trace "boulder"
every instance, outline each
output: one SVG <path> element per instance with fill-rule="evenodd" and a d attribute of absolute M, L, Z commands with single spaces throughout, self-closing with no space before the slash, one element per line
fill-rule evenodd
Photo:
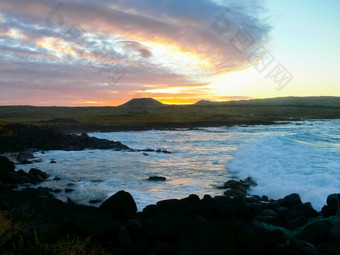
<path fill-rule="evenodd" d="M 284 236 L 282 231 L 278 230 L 272 231 L 267 231 L 259 222 L 242 223 L 242 228 L 238 231 L 238 238 L 241 245 L 242 252 L 239 254 L 273 254 L 275 247 L 280 244 L 284 243 Z"/>
<path fill-rule="evenodd" d="M 289 210 L 289 209 L 285 207 L 281 206 L 277 208 L 276 207 L 276 211 L 278 215 L 282 218 L 286 218 L 287 214 L 288 216 Z"/>
<path fill-rule="evenodd" d="M 32 168 L 29 172 L 29 173 L 24 172 L 23 170 L 15 171 L 15 167 L 14 163 L 9 160 L 8 158 L 4 157 L 0 157 L 0 181 L 10 184 L 21 184 L 28 183 L 35 184 L 43 181 L 47 179 L 49 176 L 45 173 L 37 169 Z"/>
<path fill-rule="evenodd" d="M 17 161 L 21 164 L 32 164 L 32 162 L 30 160 L 35 158 L 33 154 L 32 153 L 28 151 L 23 151 L 25 152 L 20 152 L 17 157 Z"/>
<path fill-rule="evenodd" d="M 50 176 L 47 173 L 43 172 L 40 170 L 33 168 L 31 170 L 30 168 L 29 174 L 34 177 L 39 178 L 43 180 L 47 179 Z"/>
<path fill-rule="evenodd" d="M 282 199 L 281 203 L 284 207 L 291 208 L 300 204 L 302 204 L 302 202 L 299 194 L 295 193 L 291 194 L 287 196 Z"/>
<path fill-rule="evenodd" d="M 325 217 L 333 216 L 340 212 L 340 194 L 332 194 L 327 197 L 327 205 L 322 208 L 322 212 Z M 339 214 L 338 216 L 340 216 Z"/>
<path fill-rule="evenodd" d="M 274 210 L 270 209 L 266 209 L 264 210 L 261 212 L 260 212 L 258 216 L 272 216 L 277 217 L 278 215 Z"/>
<path fill-rule="evenodd" d="M 291 208 L 286 216 L 287 221 L 289 221 L 291 220 L 299 217 L 302 216 L 306 217 L 308 219 L 312 217 L 315 217 L 319 215 L 316 210 L 313 209 L 310 203 L 306 203 L 304 204 L 299 204 Z"/>
<path fill-rule="evenodd" d="M 19 177 L 17 173 L 14 169 L 15 169 L 15 167 L 14 163 L 7 158 L 5 157 L 0 156 L 0 181 L 11 184 L 18 184 L 19 182 Z"/>
<path fill-rule="evenodd" d="M 256 216 L 255 219 L 261 222 L 263 222 L 270 225 L 281 226 L 283 226 L 284 225 L 282 221 L 278 215 L 274 210 L 270 209 L 265 209 Z"/>
<path fill-rule="evenodd" d="M 166 177 L 158 176 L 152 176 L 148 178 L 148 181 L 166 181 Z"/>
<path fill-rule="evenodd" d="M 297 239 L 296 240 L 295 238 L 291 240 L 291 245 L 293 249 L 299 252 L 298 254 L 305 254 L 316 255 L 320 255 L 320 254 L 316 248 L 312 243 Z"/>
<path fill-rule="evenodd" d="M 82 208 L 83 209 L 75 211 L 72 216 L 74 217 L 73 223 L 77 229 L 84 233 L 88 235 L 101 235 L 103 234 L 110 229 L 114 227 L 114 224 L 112 220 L 107 213 L 106 213 L 96 208 L 86 207 L 82 207 Z"/>
<path fill-rule="evenodd" d="M 130 193 L 126 192 L 122 190 L 113 195 L 108 199 L 103 202 L 99 208 L 106 211 L 110 212 L 114 218 L 119 219 L 131 219 L 136 217 L 137 209 L 136 203 Z"/>
<path fill-rule="evenodd" d="M 216 215 L 223 218 L 228 219 L 232 218 L 233 217 L 243 217 L 246 210 L 245 209 L 245 201 L 244 201 L 242 196 L 233 198 L 229 197 L 221 197 L 217 196 L 215 197 L 216 209 Z"/>
<path fill-rule="evenodd" d="M 329 232 L 329 240 L 340 247 L 340 222 L 336 222 L 338 223 L 335 223 L 332 227 Z"/>
<path fill-rule="evenodd" d="M 244 180 L 240 180 L 238 181 L 234 180 L 230 180 L 225 183 L 221 188 L 224 189 L 229 189 L 223 193 L 226 196 L 244 196 L 247 194 L 247 190 L 252 186 L 256 186 L 258 184 L 250 177 L 249 177 Z"/>
<path fill-rule="evenodd" d="M 296 229 L 296 228 L 304 226 L 307 222 L 308 221 L 306 217 L 302 216 L 295 218 L 291 220 L 290 220 L 287 222 L 288 228 L 292 229 Z"/>
<path fill-rule="evenodd" d="M 239 182 L 243 183 L 242 182 L 249 185 L 250 186 L 257 186 L 257 182 L 251 177 L 247 177 L 243 182 L 242 180 Z M 268 199 L 268 197 L 264 196 L 267 201 Z"/>
<path fill-rule="evenodd" d="M 15 170 L 15 166 L 13 162 L 11 161 L 6 157 L 0 156 L 0 175 L 4 173 L 7 173 Z"/>
<path fill-rule="evenodd" d="M 319 221 L 312 223 L 308 225 L 303 229 L 299 238 L 305 241 L 311 242 L 314 243 L 320 243 L 324 241 L 327 241 L 328 237 L 328 233 L 332 226 L 332 225 L 329 221 L 325 220 L 321 221 Z"/>

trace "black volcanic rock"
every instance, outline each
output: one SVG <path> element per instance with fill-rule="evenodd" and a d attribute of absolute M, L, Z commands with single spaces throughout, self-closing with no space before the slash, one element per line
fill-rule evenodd
<path fill-rule="evenodd" d="M 130 193 L 123 191 L 119 191 L 108 199 L 104 201 L 100 207 L 100 209 L 110 212 L 114 218 L 121 219 L 129 219 L 134 218 L 136 217 L 137 207 L 135 202 L 133 198 Z"/>
<path fill-rule="evenodd" d="M 327 241 L 329 232 L 332 227 L 332 223 L 326 220 L 322 221 L 319 221 L 312 223 L 303 229 L 302 234 L 298 237 L 302 239 L 309 242 L 318 243 L 318 244 L 322 242 Z"/>
<path fill-rule="evenodd" d="M 148 181 L 166 181 L 166 177 L 158 176 L 150 176 L 148 179 Z"/>
<path fill-rule="evenodd" d="M 158 153 L 171 154 L 171 152 L 167 150 L 158 149 L 154 150 L 156 149 L 152 149 L 148 148 L 149 149 L 143 149 L 133 150 L 136 151 L 145 152 L 142 154 L 146 156 L 149 154 L 145 153 L 146 152 L 154 152 Z"/>
<path fill-rule="evenodd" d="M 298 205 L 302 204 L 301 198 L 300 198 L 299 194 L 294 193 L 289 195 L 288 195 L 285 197 L 283 199 L 281 203 L 282 203 L 282 205 L 288 208 L 291 208 Z"/>
<path fill-rule="evenodd" d="M 8 158 L 0 156 L 0 181 L 5 183 L 12 184 L 22 184 L 27 183 L 36 184 L 44 181 L 49 177 L 46 173 L 39 170 L 33 168 L 27 173 L 22 170 L 15 171 L 15 167 L 14 163 L 9 160 Z"/>
<path fill-rule="evenodd" d="M 121 150 L 134 151 L 128 147 L 118 142 L 90 137 L 85 132 L 81 135 L 71 134 L 65 134 L 49 128 L 42 128 L 34 126 L 28 126 L 17 124 L 6 125 L 6 128 L 12 131 L 13 135 L 8 137 L 0 136 L 0 153 L 9 152 L 21 152 L 29 150 L 31 151 L 46 150 L 72 150 L 95 149 L 108 149 Z"/>
<path fill-rule="evenodd" d="M 35 158 L 33 154 L 32 153 L 27 151 L 22 151 L 24 152 L 20 152 L 17 157 L 17 161 L 21 164 L 32 164 L 32 162 L 30 160 Z"/>
<path fill-rule="evenodd" d="M 6 157 L 0 156 L 0 176 L 3 172 L 5 174 L 7 173 L 15 170 L 15 164 Z"/>
<path fill-rule="evenodd" d="M 0 208 L 9 212 L 18 225 L 17 235 L 5 245 L 3 251 L 13 251 L 12 241 L 29 240 L 27 247 L 31 248 L 38 235 L 38 241 L 52 244 L 68 235 L 78 237 L 91 238 L 91 245 L 102 247 L 108 254 L 281 254 L 339 254 L 340 243 L 340 225 L 320 216 L 314 217 L 308 224 L 306 218 L 304 224 L 294 231 L 289 231 L 289 225 L 282 217 L 280 225 L 275 224 L 281 217 L 275 208 L 285 208 L 277 201 L 273 200 L 267 201 L 259 196 L 245 197 L 228 197 L 222 196 L 213 198 L 207 194 L 202 200 L 196 194 L 185 198 L 160 201 L 156 204 L 147 206 L 142 212 L 136 213 L 137 209 L 133 197 L 125 191 L 120 191 L 105 201 L 99 208 L 91 206 L 79 205 L 69 200 L 65 203 L 50 195 L 50 190 L 45 188 L 34 189 L 28 188 L 21 191 L 15 191 L 7 189 L 0 182 Z M 250 203 L 259 205 L 257 214 L 248 212 Z M 53 234 L 48 236 L 46 228 Z M 295 202 L 292 208 L 300 205 Z M 20 254 L 32 254 L 27 251 Z M 292 194 L 289 199 L 297 196 Z M 91 203 L 98 203 L 96 199 Z"/>
<path fill-rule="evenodd" d="M 329 235 L 329 240 L 334 243 L 340 246 L 340 223 L 339 221 L 335 223 L 330 230 Z"/>
<path fill-rule="evenodd" d="M 340 216 L 340 194 L 332 194 L 327 197 L 327 205 L 326 205 L 322 208 L 322 212 L 325 217 L 333 216 L 335 215 Z"/>
<path fill-rule="evenodd" d="M 10 239 L 2 239 L 1 250 L 4 254 L 54 254 L 47 247 L 62 248 L 67 235 L 67 248 L 79 248 L 92 254 L 236 254 L 340 254 L 340 223 L 336 213 L 330 217 L 318 214 L 308 203 L 302 203 L 299 194 L 291 194 L 282 199 L 274 200 L 264 196 L 220 196 L 212 197 L 206 194 L 203 199 L 194 194 L 182 199 L 172 199 L 160 201 L 153 205 L 147 206 L 142 212 L 138 212 L 134 199 L 128 192 L 119 191 L 108 199 L 98 208 L 93 206 L 79 205 L 68 199 L 66 203 L 55 198 L 50 192 L 61 192 L 61 190 L 53 190 L 46 188 L 28 188 L 18 191 L 13 189 L 13 185 L 3 180 L 0 183 L 0 200 L 1 226 L 6 226 L 8 216 L 12 221 L 10 225 L 15 231 Z M 13 162 L 4 157 L 0 157 L 0 173 L 19 178 L 48 177 L 37 169 L 31 169 L 30 174 L 20 170 L 16 172 Z M 243 182 L 229 182 L 228 187 L 238 187 Z M 334 207 L 332 198 L 338 198 L 333 195 L 327 201 L 328 206 Z M 102 250 L 91 253 L 93 247 L 100 247 Z M 100 200 L 91 200 L 90 203 L 98 203 Z"/>
<path fill-rule="evenodd" d="M 250 177 L 249 177 L 244 180 L 230 180 L 225 183 L 222 187 L 219 188 L 223 189 L 227 189 L 228 190 L 224 192 L 224 195 L 229 196 L 243 196 L 247 194 L 248 189 L 252 186 L 256 186 L 258 184 Z"/>

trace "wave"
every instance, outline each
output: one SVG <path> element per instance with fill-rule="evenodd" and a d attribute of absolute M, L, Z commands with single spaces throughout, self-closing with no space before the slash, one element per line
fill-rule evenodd
<path fill-rule="evenodd" d="M 271 135 L 258 140 L 252 141 L 240 147 L 235 151 L 233 159 L 227 165 L 231 173 L 241 178 L 245 178 L 251 176 L 257 181 L 258 186 L 252 189 L 251 193 L 261 195 L 267 195 L 275 199 L 279 198 L 291 193 L 299 193 L 304 201 L 311 201 L 313 205 L 316 209 L 321 209 L 327 197 L 330 193 L 338 193 L 340 185 L 340 146 L 339 127 L 338 123 L 329 123 L 325 124 L 321 122 L 316 125 L 310 126 L 307 124 L 291 133 Z"/>

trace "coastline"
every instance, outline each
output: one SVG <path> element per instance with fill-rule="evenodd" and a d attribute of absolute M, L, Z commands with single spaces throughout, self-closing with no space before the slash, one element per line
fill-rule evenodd
<path fill-rule="evenodd" d="M 161 130 L 167 130 L 186 129 L 193 130 L 206 127 L 221 127 L 223 126 L 228 127 L 240 125 L 273 125 L 277 124 L 277 121 L 273 120 L 264 121 L 260 120 L 242 120 L 238 121 L 212 121 L 184 122 L 175 122 L 153 123 L 137 123 L 125 125 L 110 126 L 85 124 L 77 125 L 51 126 L 51 127 L 61 132 L 68 133 L 74 133 L 89 132 L 87 133 L 96 132 L 110 132 L 133 131 L 138 131 Z M 293 119 L 289 121 L 294 121 Z"/>
<path fill-rule="evenodd" d="M 221 188 L 227 189 L 223 197 L 206 195 L 201 199 L 193 194 L 186 198 L 165 200 L 148 206 L 138 213 L 134 199 L 128 192 L 120 191 L 110 197 L 98 207 L 79 205 L 70 200 L 63 202 L 55 198 L 48 188 L 26 188 L 20 191 L 12 190 L 23 180 L 14 178 L 14 163 L 0 156 L 0 191 L 0 223 L 2 228 L 0 250 L 17 254 L 30 253 L 43 254 L 68 254 L 67 250 L 71 248 L 78 250 L 81 243 L 82 249 L 103 254 L 252 254 L 256 253 L 267 254 L 338 254 L 340 247 L 340 194 L 333 194 L 327 197 L 327 203 L 319 213 L 313 209 L 310 203 L 302 203 L 299 194 L 291 194 L 276 200 L 270 199 L 266 196 L 247 196 L 247 190 L 256 183 L 250 178 L 238 181 L 229 181 Z M 27 175 L 35 175 L 40 177 L 32 181 L 43 181 L 44 172 L 32 171 Z"/>
<path fill-rule="evenodd" d="M 129 193 L 120 191 L 106 200 L 98 207 L 79 205 L 70 200 L 63 202 L 54 197 L 51 190 L 47 188 L 26 188 L 20 191 L 13 190 L 16 186 L 26 182 L 31 183 L 43 181 L 46 175 L 38 170 L 33 170 L 28 173 L 14 172 L 14 164 L 1 157 L 0 171 L 2 178 L 0 184 L 0 216 L 4 231 L 1 237 L 0 249 L 16 254 L 29 253 L 52 254 L 66 254 L 65 249 L 80 247 L 104 254 L 252 254 L 256 253 L 269 254 L 339 254 L 340 248 L 340 208 L 339 204 L 340 194 L 333 194 L 329 196 L 323 209 L 319 212 L 313 209 L 310 203 L 302 203 L 299 194 L 292 194 L 276 200 L 264 196 L 248 195 L 247 190 L 253 184 L 250 180 L 228 181 L 223 188 L 227 190 L 223 196 L 205 196 L 201 199 L 193 194 L 186 198 L 165 200 L 148 206 L 138 213 L 135 201 Z M 108 145 L 108 149 L 133 150 L 118 142 L 108 143 L 106 139 L 92 140 L 84 134 L 78 136 L 62 134 L 56 131 L 47 131 L 37 127 L 16 126 L 21 130 L 27 130 L 19 136 L 24 139 L 25 143 L 19 143 L 17 133 L 11 136 L 17 144 L 12 150 L 19 148 L 25 153 L 29 149 L 34 150 L 51 149 L 60 144 L 53 138 L 58 137 L 63 141 L 73 139 L 71 143 L 62 143 L 65 150 L 77 149 L 81 150 L 89 145 L 98 146 Z M 44 142 L 37 146 L 35 134 Z M 23 154 L 21 160 L 30 160 L 30 155 Z M 30 140 L 26 131 L 30 131 Z M 54 143 L 50 144 L 51 139 Z"/>

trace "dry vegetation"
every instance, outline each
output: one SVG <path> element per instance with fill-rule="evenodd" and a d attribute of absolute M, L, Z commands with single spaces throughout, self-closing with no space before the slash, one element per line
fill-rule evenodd
<path fill-rule="evenodd" d="M 157 107 L 149 106 L 143 102 L 142 106 L 135 105 L 124 107 L 43 107 L 21 106 L 4 106 L 0 107 L 0 123 L 14 123 L 31 124 L 41 126 L 48 126 L 58 128 L 91 129 L 90 126 L 114 128 L 121 127 L 126 128 L 138 126 L 148 128 L 207 126 L 242 124 L 254 124 L 263 122 L 295 120 L 306 119 L 329 119 L 340 118 L 340 98 L 336 97 L 311 97 L 307 98 L 283 98 L 256 100 L 215 103 L 204 102 L 193 105 L 180 106 L 178 105 L 165 105 Z"/>

